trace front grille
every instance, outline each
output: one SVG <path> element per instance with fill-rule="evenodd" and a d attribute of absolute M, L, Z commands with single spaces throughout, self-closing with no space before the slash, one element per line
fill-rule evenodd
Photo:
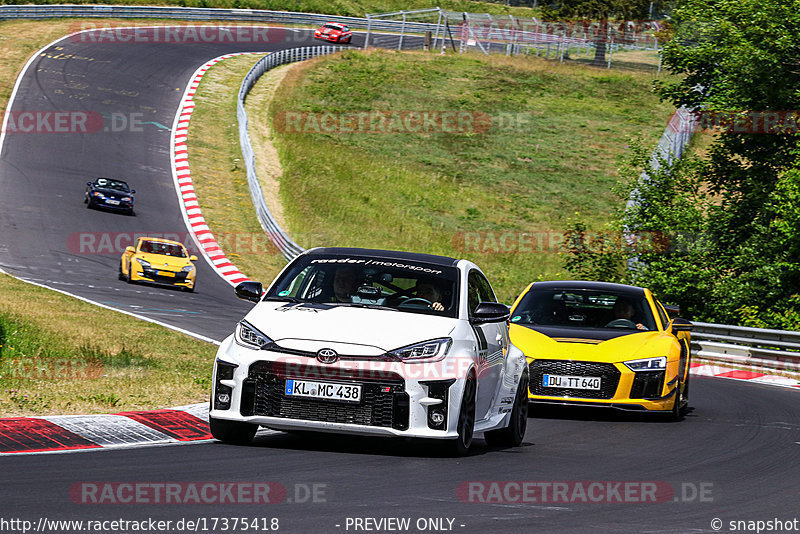
<path fill-rule="evenodd" d="M 562 397 L 572 397 L 598 399 L 609 399 L 614 397 L 620 379 L 621 373 L 613 364 L 605 363 L 559 360 L 535 360 L 529 364 L 530 382 L 529 391 L 535 395 Z M 601 377 L 600 390 L 591 390 L 547 387 L 543 387 L 543 378 L 544 374 L 575 376 Z"/>
<path fill-rule="evenodd" d="M 157 274 L 157 270 L 153 269 L 146 269 L 145 267 L 143 275 L 152 280 L 156 282 L 163 283 L 186 283 L 186 275 L 189 273 L 183 272 L 176 272 L 174 277 L 172 276 L 164 276 Z"/>
<path fill-rule="evenodd" d="M 665 375 L 665 371 L 639 371 L 635 373 L 630 397 L 645 399 L 660 398 L 663 386 Z"/>
<path fill-rule="evenodd" d="M 409 397 L 405 390 L 404 380 L 395 373 L 381 373 L 377 375 L 358 373 L 354 376 L 346 370 L 337 368 L 325 369 L 324 377 L 317 366 L 295 366 L 287 373 L 286 366 L 263 361 L 252 364 L 244 387 L 250 394 L 242 396 L 241 415 L 271 416 L 290 419 L 393 428 L 406 431 L 409 423 Z M 357 402 L 337 401 L 285 396 L 285 384 L 287 378 L 318 380 L 335 383 L 360 384 L 362 388 L 361 400 Z"/>

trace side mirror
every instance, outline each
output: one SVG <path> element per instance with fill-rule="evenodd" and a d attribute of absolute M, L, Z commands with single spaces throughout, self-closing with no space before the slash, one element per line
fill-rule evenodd
<path fill-rule="evenodd" d="M 263 287 L 260 282 L 250 281 L 246 281 L 238 284 L 235 288 L 235 293 L 237 297 L 243 300 L 246 300 L 257 303 L 261 300 L 261 296 L 263 292 Z"/>
<path fill-rule="evenodd" d="M 510 310 L 507 305 L 493 302 L 480 302 L 476 307 L 470 320 L 470 324 L 479 324 L 501 322 L 508 320 L 510 316 Z"/>
<path fill-rule="evenodd" d="M 677 305 L 664 305 L 664 309 L 665 309 L 669 318 L 672 319 L 679 317 L 680 313 L 680 307 Z"/>
<path fill-rule="evenodd" d="M 189 258 L 189 260 L 193 262 L 198 260 L 196 259 L 198 259 L 196 255 L 191 255 Z"/>
<path fill-rule="evenodd" d="M 91 180 L 90 182 L 89 180 L 87 183 L 87 186 L 91 186 L 92 184 Z"/>
<path fill-rule="evenodd" d="M 135 252 L 135 248 L 132 246 L 127 246 L 125 250 L 126 253 L 133 253 Z"/>
<path fill-rule="evenodd" d="M 677 317 L 671 321 L 672 331 L 675 332 L 690 332 L 694 325 L 690 321 Z"/>
<path fill-rule="evenodd" d="M 136 192 L 135 188 L 134 190 L 133 188 L 130 192 L 130 194 L 135 194 Z"/>

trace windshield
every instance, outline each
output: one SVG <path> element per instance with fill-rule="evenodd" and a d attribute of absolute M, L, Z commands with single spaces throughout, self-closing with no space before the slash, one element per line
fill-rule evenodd
<path fill-rule="evenodd" d="M 534 289 L 526 294 L 515 309 L 510 322 L 527 325 L 588 328 L 644 330 L 655 330 L 656 326 L 652 312 L 644 295 L 628 292 L 598 291 L 574 289 L 550 289 L 538 290 Z"/>
<path fill-rule="evenodd" d="M 139 252 L 148 253 L 182 258 L 186 257 L 185 249 L 180 244 L 167 243 L 152 241 L 142 241 L 140 247 Z"/>
<path fill-rule="evenodd" d="M 408 260 L 397 260 L 374 257 L 312 255 L 299 257 L 291 266 L 272 286 L 264 300 L 283 300 L 299 302 L 327 303 L 335 305 L 387 308 L 406 312 L 457 317 L 458 303 L 458 271 L 455 267 L 430 264 Z"/>
<path fill-rule="evenodd" d="M 100 178 L 96 180 L 96 186 L 103 188 L 117 190 L 125 192 L 129 192 L 129 188 L 126 182 L 122 181 L 114 180 L 104 178 Z"/>
<path fill-rule="evenodd" d="M 346 30 L 347 28 L 346 27 L 328 24 L 326 24 L 325 26 L 324 24 L 324 28 L 335 30 L 347 31 Z"/>

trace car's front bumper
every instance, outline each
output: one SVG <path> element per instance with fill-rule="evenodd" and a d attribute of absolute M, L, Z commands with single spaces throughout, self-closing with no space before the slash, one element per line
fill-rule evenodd
<path fill-rule="evenodd" d="M 562 360 L 542 360 L 528 359 L 530 382 L 528 401 L 546 404 L 576 405 L 613 408 L 622 410 L 639 411 L 670 411 L 673 407 L 677 383 L 676 365 L 668 365 L 667 369 L 662 371 L 644 371 L 634 372 L 621 363 Z M 543 382 L 543 374 L 558 374 L 572 376 L 601 377 L 601 390 L 588 390 L 544 387 Z"/>
<path fill-rule="evenodd" d="M 213 376 L 211 418 L 245 422 L 280 430 L 306 430 L 366 435 L 448 439 L 457 437 L 456 425 L 465 380 L 426 374 L 422 364 L 405 364 L 397 362 L 341 361 L 334 365 L 321 364 L 312 358 L 243 348 L 228 338 L 219 348 Z M 307 380 L 361 386 L 361 400 L 356 402 L 315 399 L 285 395 L 286 379 Z M 445 423 L 437 427 L 430 420 L 432 409 L 438 409 L 444 413 Z M 240 362 L 232 371 L 224 362 Z M 436 404 L 434 395 L 442 400 Z M 220 375 L 220 365 L 225 368 Z M 221 397 L 229 402 L 220 402 Z"/>
<path fill-rule="evenodd" d="M 168 271 L 142 267 L 138 264 L 132 261 L 131 281 L 148 282 L 159 285 L 176 286 L 189 288 L 193 288 L 195 283 L 195 270 L 190 272 L 176 271 Z M 164 273 L 171 273 L 171 275 L 163 274 Z"/>

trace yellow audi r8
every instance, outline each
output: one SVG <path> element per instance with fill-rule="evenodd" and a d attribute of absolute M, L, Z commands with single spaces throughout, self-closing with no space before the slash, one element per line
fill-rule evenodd
<path fill-rule="evenodd" d="M 512 308 L 509 331 L 512 343 L 525 353 L 529 370 L 529 401 L 540 403 L 612 407 L 623 410 L 665 412 L 673 419 L 680 420 L 688 408 L 691 323 L 678 317 L 671 318 L 666 308 L 645 288 L 610 283 L 579 281 L 533 282 L 517 299 Z"/>
<path fill-rule="evenodd" d="M 193 262 L 197 260 L 196 255 L 190 255 L 184 245 L 180 242 L 151 237 L 140 237 L 135 246 L 128 246 L 122 255 L 119 268 L 119 278 L 130 283 L 143 282 L 180 287 L 190 292 L 194 292 L 196 277 L 196 267 Z"/>

